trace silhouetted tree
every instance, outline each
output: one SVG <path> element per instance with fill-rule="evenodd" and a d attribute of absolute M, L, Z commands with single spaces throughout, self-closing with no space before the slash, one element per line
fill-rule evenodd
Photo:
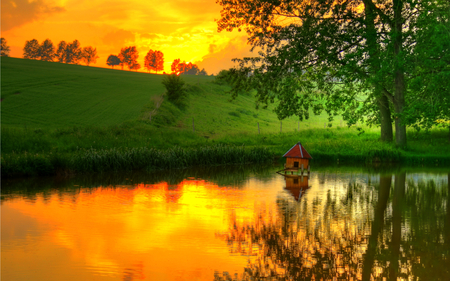
<path fill-rule="evenodd" d="M 200 70 L 196 64 L 190 64 L 190 68 L 184 73 L 190 75 L 195 75 L 199 74 Z"/>
<path fill-rule="evenodd" d="M 96 63 L 97 57 L 98 59 L 96 48 L 94 48 L 90 46 L 86 47 L 84 47 L 82 51 L 82 61 L 86 63 L 86 64 L 88 67 L 90 63 Z"/>
<path fill-rule="evenodd" d="M 135 46 L 131 46 L 123 48 L 122 48 L 120 53 L 119 56 L 118 56 L 121 61 L 121 65 L 123 70 L 123 65 L 127 65 L 130 70 L 131 70 L 133 66 L 137 64 L 137 59 L 139 56 L 138 52 Z"/>
<path fill-rule="evenodd" d="M 68 44 L 64 41 L 61 41 L 58 45 L 55 56 L 58 62 L 63 63 L 65 62 L 65 52 L 67 45 Z"/>
<path fill-rule="evenodd" d="M 46 61 L 53 61 L 53 60 L 55 56 L 55 48 L 51 40 L 50 39 L 46 39 L 40 46 L 39 49 L 39 55 L 41 60 Z"/>
<path fill-rule="evenodd" d="M 112 54 L 108 57 L 107 61 L 107 65 L 111 66 L 113 69 L 115 65 L 120 65 L 121 63 L 121 61 L 118 56 L 112 55 Z"/>
<path fill-rule="evenodd" d="M 161 51 L 157 51 L 149 50 L 145 58 L 145 68 L 149 70 L 153 70 L 157 73 L 158 71 L 162 71 L 164 68 L 164 56 L 162 52 Z"/>
<path fill-rule="evenodd" d="M 136 62 L 132 64 L 130 68 L 129 66 L 130 70 L 136 70 L 136 71 L 140 69 L 141 67 L 142 66 L 138 63 Z"/>
<path fill-rule="evenodd" d="M 172 62 L 171 66 L 171 70 L 174 74 L 175 73 L 179 72 L 179 65 L 181 60 L 180 59 L 176 59 Z"/>
<path fill-rule="evenodd" d="M 3 56 L 8 57 L 10 52 L 10 48 L 7 44 L 6 39 L 2 37 L 1 40 L 1 53 L 0 55 Z"/>
<path fill-rule="evenodd" d="M 200 71 L 199 71 L 198 75 L 206 75 L 204 76 L 208 75 L 205 69 L 204 68 Z"/>
<path fill-rule="evenodd" d="M 29 41 L 26 41 L 25 46 L 23 50 L 23 57 L 26 59 L 38 59 L 39 57 L 39 50 L 40 48 L 38 40 L 34 39 L 33 39 Z"/>
<path fill-rule="evenodd" d="M 75 40 L 71 43 L 67 44 L 66 48 L 65 49 L 65 63 L 67 63 L 78 64 L 79 62 L 82 58 L 82 50 L 80 46 L 80 44 L 78 40 Z"/>

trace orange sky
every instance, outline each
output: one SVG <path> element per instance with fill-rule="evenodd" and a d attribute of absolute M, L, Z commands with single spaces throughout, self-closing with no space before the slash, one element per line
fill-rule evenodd
<path fill-rule="evenodd" d="M 149 49 L 163 51 L 165 60 L 165 71 L 170 72 L 170 63 L 177 58 L 199 64 L 199 68 L 205 68 L 208 74 L 216 73 L 222 69 L 230 68 L 233 64 L 230 59 L 251 55 L 245 33 L 217 32 L 217 26 L 214 20 L 219 18 L 221 7 L 212 0 L 165 0 L 161 1 L 149 0 L 143 1 L 135 0 L 1 0 L 1 36 L 5 38 L 11 49 L 10 56 L 15 57 L 22 57 L 22 50 L 26 40 L 37 39 L 40 43 L 48 38 L 56 45 L 62 40 L 70 42 L 78 38 L 82 47 L 89 46 L 97 47 L 99 58 L 94 66 L 107 67 L 106 62 L 107 57 L 111 54 L 117 55 L 122 47 L 129 46 L 136 46 L 139 52 L 139 62 L 143 68 L 144 58 Z"/>

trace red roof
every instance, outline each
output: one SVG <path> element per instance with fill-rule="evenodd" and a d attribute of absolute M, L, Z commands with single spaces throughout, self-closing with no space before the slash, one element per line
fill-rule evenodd
<path fill-rule="evenodd" d="M 308 152 L 306 150 L 301 144 L 299 141 L 298 143 L 293 146 L 290 150 L 283 155 L 283 157 L 292 158 L 313 159 L 312 158 Z"/>

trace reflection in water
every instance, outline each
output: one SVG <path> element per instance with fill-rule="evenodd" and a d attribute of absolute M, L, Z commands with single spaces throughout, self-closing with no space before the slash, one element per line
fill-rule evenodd
<path fill-rule="evenodd" d="M 450 273 L 450 207 L 448 203 L 450 174 L 444 176 L 429 174 L 396 173 L 376 175 L 350 172 L 313 172 L 310 177 L 284 177 L 274 173 L 278 168 L 252 169 L 236 167 L 231 169 L 181 171 L 165 175 L 96 175 L 78 178 L 41 180 L 39 184 L 29 180 L 3 183 L 2 189 L 2 279 L 9 280 L 314 280 L 391 280 L 406 279 L 447 280 Z"/>
<path fill-rule="evenodd" d="M 395 174 L 393 189 L 391 175 L 380 175 L 378 185 L 368 186 L 349 183 L 345 194 L 328 192 L 324 203 L 317 198 L 302 198 L 299 205 L 283 198 L 277 201 L 278 212 L 276 220 L 266 213 L 261 213 L 253 224 L 240 224 L 232 219 L 229 231 L 221 235 L 229 246 L 231 252 L 239 252 L 244 255 L 255 254 L 256 258 L 249 261 L 242 274 L 216 273 L 214 280 L 367 280 L 391 280 L 406 279 L 447 280 L 450 273 L 449 262 L 450 249 L 449 242 L 450 207 L 447 203 L 450 189 L 441 188 L 432 180 L 406 183 L 406 172 Z"/>

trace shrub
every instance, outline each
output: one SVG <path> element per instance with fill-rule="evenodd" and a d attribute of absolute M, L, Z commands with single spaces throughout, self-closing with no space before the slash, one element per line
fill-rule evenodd
<path fill-rule="evenodd" d="M 185 102 L 187 94 L 186 93 L 185 83 L 181 78 L 181 77 L 174 74 L 170 74 L 172 75 L 168 75 L 163 78 L 162 83 L 165 86 L 166 90 L 166 94 L 168 98 L 168 100 L 177 105 L 183 105 Z"/>

